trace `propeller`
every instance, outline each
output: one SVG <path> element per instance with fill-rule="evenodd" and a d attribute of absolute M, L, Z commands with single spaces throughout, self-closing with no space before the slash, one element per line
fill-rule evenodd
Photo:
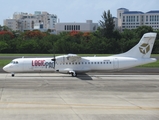
<path fill-rule="evenodd" d="M 54 67 L 55 69 L 55 65 L 56 59 L 55 54 L 53 58 L 53 59 L 50 60 L 54 61 Z"/>

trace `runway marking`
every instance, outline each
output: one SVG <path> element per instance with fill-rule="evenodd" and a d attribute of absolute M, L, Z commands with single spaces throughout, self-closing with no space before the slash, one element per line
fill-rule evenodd
<path fill-rule="evenodd" d="M 155 107 L 139 106 L 110 106 L 102 104 L 60 104 L 42 103 L 24 102 L 26 103 L 18 102 L 0 102 L 0 104 L 6 104 L 8 105 L 9 107 L 6 108 L 5 106 L 5 108 L 1 107 L 0 109 L 14 109 L 18 108 L 20 109 L 35 108 L 33 109 L 40 108 L 48 109 L 51 108 L 49 109 L 54 108 L 82 108 L 93 109 L 91 108 L 98 109 L 127 109 L 134 110 L 132 109 L 138 110 L 136 109 L 141 110 L 155 110 L 159 111 L 159 107 Z M 20 106 L 10 106 L 9 105 L 12 105 L 10 104 L 15 105 L 22 105 L 24 107 Z M 28 105 L 32 105 L 33 105 L 33 106 L 30 106 L 29 107 Z M 27 105 L 28 106 L 26 106 L 25 106 L 23 105 L 26 105 Z M 34 105 L 38 105 L 36 106 L 34 106 Z"/>

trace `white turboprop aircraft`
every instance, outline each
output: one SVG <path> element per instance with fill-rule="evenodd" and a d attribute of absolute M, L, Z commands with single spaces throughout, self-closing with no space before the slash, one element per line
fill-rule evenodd
<path fill-rule="evenodd" d="M 154 43 L 157 34 L 155 33 L 145 33 L 141 39 L 138 44 L 128 51 L 124 53 L 111 56 L 103 57 L 95 57 L 97 56 L 91 57 L 81 57 L 74 54 L 70 54 L 66 55 L 58 56 L 51 58 L 19 58 L 12 60 L 12 62 L 3 67 L 3 71 L 10 72 L 13 77 L 15 73 L 22 72 L 33 72 L 31 71 L 38 72 L 51 72 L 67 73 L 72 74 L 73 77 L 77 76 L 78 73 L 83 73 L 91 71 L 98 71 L 102 70 L 116 71 L 129 68 L 136 66 L 154 62 L 157 60 L 154 58 L 150 58 L 150 57 Z"/>

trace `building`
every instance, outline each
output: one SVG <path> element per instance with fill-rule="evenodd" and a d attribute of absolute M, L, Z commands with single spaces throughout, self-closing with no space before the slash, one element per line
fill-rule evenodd
<path fill-rule="evenodd" d="M 69 23 L 57 23 L 55 29 L 56 27 L 56 33 L 59 34 L 61 32 L 66 32 L 75 31 L 88 32 L 92 32 L 96 31 L 98 27 L 98 23 L 93 23 L 92 20 L 87 20 L 86 23 L 75 23 L 77 22 Z"/>
<path fill-rule="evenodd" d="M 17 12 L 13 14 L 13 18 L 11 19 L 5 19 L 4 22 L 4 26 L 6 26 L 13 30 L 18 31 L 36 30 L 36 29 L 42 31 L 46 31 L 48 30 L 55 34 L 57 33 L 58 34 L 61 32 L 79 31 L 84 32 L 92 32 L 96 31 L 98 27 L 98 23 L 93 23 L 92 20 L 88 20 L 84 23 L 78 23 L 74 22 L 70 23 L 57 23 L 57 17 L 56 15 L 47 13 L 48 12 L 35 11 L 34 14 L 30 14 L 21 12 L 22 13 L 17 13 Z M 122 31 L 125 29 L 135 29 L 139 27 L 140 26 L 147 25 L 145 26 L 150 26 L 155 30 L 159 30 L 159 10 L 152 10 L 145 13 L 141 11 L 129 11 L 128 9 L 124 8 L 120 8 L 118 9 L 117 10 L 117 17 L 118 18 L 114 17 L 113 18 L 115 25 L 115 29 Z"/>
<path fill-rule="evenodd" d="M 118 28 L 118 18 L 114 17 L 113 16 L 114 25 L 114 29 L 117 30 Z"/>
<path fill-rule="evenodd" d="M 117 11 L 118 25 L 118 29 L 122 31 L 122 30 L 127 29 L 135 29 L 140 26 L 147 25 L 145 26 L 150 26 L 155 30 L 159 30 L 159 10 L 156 10 L 152 11 L 154 10 L 145 13 L 140 11 L 129 11 L 128 9 L 124 8 L 119 8 Z"/>
<path fill-rule="evenodd" d="M 18 23 L 16 19 L 7 19 L 5 20 L 4 21 L 4 25 L 11 29 L 16 31 L 19 30 L 18 25 Z"/>
<path fill-rule="evenodd" d="M 13 14 L 13 19 L 5 19 L 4 21 L 4 25 L 10 28 L 11 29 L 16 31 L 17 30 L 24 31 L 29 30 L 33 30 L 37 29 L 43 31 L 47 31 L 48 29 L 52 31 L 53 33 L 55 30 L 55 25 L 57 22 L 57 17 L 56 15 L 47 13 L 48 12 L 35 11 L 35 13 L 33 14 L 24 13 L 20 12 L 22 13 L 17 13 L 17 12 Z"/>
<path fill-rule="evenodd" d="M 155 30 L 159 30 L 159 10 L 155 10 L 157 11 L 150 11 L 146 13 L 145 12 L 144 21 L 144 25 L 150 26 Z"/>

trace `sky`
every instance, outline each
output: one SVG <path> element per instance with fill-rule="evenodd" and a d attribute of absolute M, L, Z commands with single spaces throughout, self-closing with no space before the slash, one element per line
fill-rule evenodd
<path fill-rule="evenodd" d="M 113 17 L 117 17 L 117 9 L 120 8 L 126 8 L 130 10 L 128 11 L 138 11 L 147 12 L 151 10 L 159 10 L 159 0 L 0 0 L 0 6 L 1 4 L 0 11 L 0 25 L 3 25 L 3 20 L 6 19 L 12 18 L 13 14 L 16 12 L 21 12 L 34 14 L 35 11 L 45 11 L 51 14 L 56 14 L 60 22 L 86 22 L 86 20 L 93 20 L 94 23 L 98 23 L 100 19 L 101 21 L 102 19 L 102 15 L 104 11 L 108 11 L 109 10 Z"/>

